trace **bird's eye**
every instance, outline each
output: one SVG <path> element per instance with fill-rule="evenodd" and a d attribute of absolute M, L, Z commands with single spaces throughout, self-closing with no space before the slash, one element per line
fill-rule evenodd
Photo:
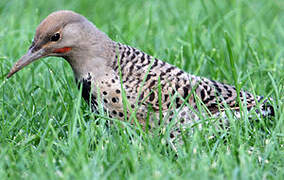
<path fill-rule="evenodd" d="M 60 34 L 58 33 L 56 33 L 52 36 L 51 36 L 50 40 L 53 41 L 58 41 L 60 38 Z"/>

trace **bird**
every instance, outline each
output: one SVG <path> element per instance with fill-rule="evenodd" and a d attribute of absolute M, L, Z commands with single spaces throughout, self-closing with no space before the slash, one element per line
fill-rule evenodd
<path fill-rule="evenodd" d="M 14 65 L 8 74 L 7 79 L 24 67 L 38 59 L 51 56 L 64 58 L 70 65 L 74 73 L 76 83 L 82 88 L 82 96 L 87 103 L 91 106 L 92 111 L 97 111 L 100 102 L 104 110 L 111 118 L 115 118 L 123 121 L 131 119 L 131 123 L 137 122 L 144 128 L 154 128 L 160 125 L 166 126 L 172 123 L 177 131 L 181 131 L 178 127 L 185 127 L 207 117 L 224 118 L 228 109 L 232 111 L 232 114 L 238 118 L 241 118 L 241 106 L 243 105 L 248 111 L 264 117 L 274 116 L 274 111 L 273 106 L 268 103 L 271 99 L 256 95 L 242 90 L 238 91 L 234 86 L 215 81 L 208 78 L 192 75 L 179 68 L 152 56 L 138 49 L 110 39 L 107 34 L 101 31 L 91 22 L 85 17 L 75 12 L 68 10 L 61 10 L 50 13 L 37 27 L 33 41 L 26 54 L 21 57 Z M 173 133 L 169 135 L 173 138 L 178 134 Z"/>

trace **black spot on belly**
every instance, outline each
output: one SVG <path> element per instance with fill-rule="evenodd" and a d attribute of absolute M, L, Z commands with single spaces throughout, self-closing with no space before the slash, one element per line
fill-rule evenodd
<path fill-rule="evenodd" d="M 119 112 L 119 117 L 123 117 L 124 116 L 122 112 Z"/>
<path fill-rule="evenodd" d="M 112 112 L 115 116 L 117 113 L 117 111 L 113 110 Z"/>
<path fill-rule="evenodd" d="M 119 100 L 115 97 L 113 97 L 112 100 L 113 103 L 117 103 L 118 101 Z"/>

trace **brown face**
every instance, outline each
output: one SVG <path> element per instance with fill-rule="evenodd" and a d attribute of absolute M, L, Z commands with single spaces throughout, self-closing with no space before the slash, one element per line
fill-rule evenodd
<path fill-rule="evenodd" d="M 8 78 L 10 77 L 18 71 L 32 62 L 38 59 L 49 56 L 66 56 L 69 51 L 71 51 L 75 43 L 71 41 L 74 40 L 74 36 L 71 36 L 70 32 L 75 32 L 73 27 L 68 29 L 67 26 L 73 23 L 80 22 L 85 20 L 85 18 L 78 14 L 71 11 L 58 11 L 53 13 L 52 13 L 46 18 L 41 22 L 36 31 L 35 37 L 33 42 L 27 53 L 18 60 L 14 65 L 10 71 L 7 77 Z"/>
<path fill-rule="evenodd" d="M 57 31 L 50 35 L 49 34 L 37 35 L 40 37 L 35 39 L 32 44 L 27 53 L 18 60 L 14 65 L 10 71 L 7 77 L 8 78 L 12 76 L 15 73 L 32 62 L 43 57 L 52 56 L 61 56 L 69 51 L 73 48 L 69 47 L 62 47 L 58 46 L 58 41 L 59 43 L 62 38 L 62 36 L 61 31 Z"/>

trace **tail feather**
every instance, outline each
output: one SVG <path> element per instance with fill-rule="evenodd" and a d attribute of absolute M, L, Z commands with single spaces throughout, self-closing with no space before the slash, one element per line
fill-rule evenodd
<path fill-rule="evenodd" d="M 267 116 L 273 117 L 275 116 L 275 112 L 274 108 L 271 103 L 273 100 L 274 99 L 268 98 L 263 101 L 264 97 L 262 96 L 260 96 L 258 100 L 259 103 L 261 103 L 260 108 L 255 110 L 256 112 L 257 113 L 261 115 L 263 117 L 269 117 Z M 261 102 L 262 101 L 264 102 Z"/>

